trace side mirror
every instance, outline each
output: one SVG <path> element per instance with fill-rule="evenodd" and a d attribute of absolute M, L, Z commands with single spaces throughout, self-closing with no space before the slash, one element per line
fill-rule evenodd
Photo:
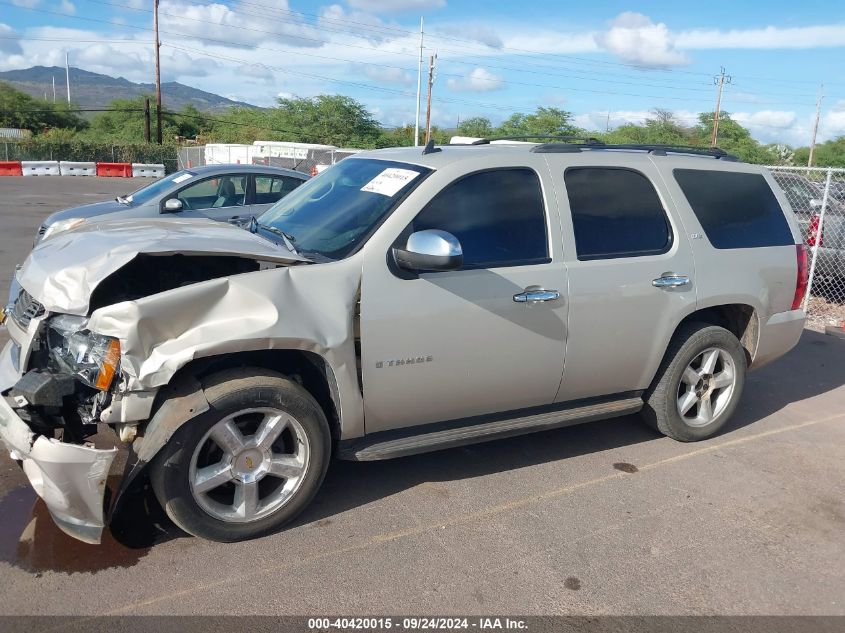
<path fill-rule="evenodd" d="M 433 229 L 414 232 L 408 239 L 406 249 L 393 248 L 393 255 L 396 263 L 400 268 L 414 272 L 423 271 L 447 271 L 460 269 L 463 264 L 463 256 L 461 244 L 455 236 L 445 231 Z"/>
<path fill-rule="evenodd" d="M 183 208 L 183 204 L 178 198 L 172 198 L 165 201 L 162 211 L 164 213 L 175 213 L 181 211 Z"/>

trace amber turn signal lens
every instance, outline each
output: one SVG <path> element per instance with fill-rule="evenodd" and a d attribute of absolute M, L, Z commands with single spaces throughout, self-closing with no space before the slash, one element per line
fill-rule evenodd
<path fill-rule="evenodd" d="M 112 382 L 119 362 L 120 354 L 120 345 L 118 339 L 112 339 L 109 343 L 105 354 L 103 357 L 102 362 L 95 385 L 97 389 L 104 390 L 108 389 Z"/>

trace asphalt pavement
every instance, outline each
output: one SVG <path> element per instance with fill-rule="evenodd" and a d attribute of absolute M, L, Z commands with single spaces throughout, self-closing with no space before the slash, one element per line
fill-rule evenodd
<path fill-rule="evenodd" d="M 0 614 L 336 614 L 694 614 L 845 615 L 845 341 L 807 330 L 797 348 L 779 361 L 750 375 L 737 413 L 719 437 L 687 445 L 656 435 L 633 416 L 386 462 L 333 463 L 317 500 L 291 528 L 269 537 L 239 544 L 215 544 L 182 534 L 151 504 L 136 500 L 128 517 L 96 547 L 74 541 L 56 529 L 15 463 L 0 455 Z M 28 251 L 40 219 L 58 208 L 126 193 L 138 185 L 116 178 L 0 178 L 0 278 L 4 283 Z"/>

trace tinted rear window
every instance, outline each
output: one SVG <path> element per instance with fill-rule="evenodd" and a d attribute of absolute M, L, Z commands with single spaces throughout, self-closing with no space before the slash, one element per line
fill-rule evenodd
<path fill-rule="evenodd" d="M 674 169 L 674 175 L 712 245 L 719 249 L 729 249 L 792 245 L 794 241 L 790 229 L 778 202 L 765 178 L 759 174 L 687 169 Z"/>

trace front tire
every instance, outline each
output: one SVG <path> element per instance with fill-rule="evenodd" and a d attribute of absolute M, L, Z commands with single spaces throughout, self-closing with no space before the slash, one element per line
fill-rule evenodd
<path fill-rule="evenodd" d="M 313 498 L 322 482 L 329 463 L 331 444 L 329 427 L 321 407 L 305 389 L 286 377 L 261 368 L 247 368 L 220 372 L 203 381 L 210 409 L 181 426 L 152 462 L 150 476 L 152 487 L 160 503 L 175 524 L 192 535 L 215 541 L 228 542 L 252 539 L 274 532 L 297 516 Z"/>
<path fill-rule="evenodd" d="M 645 395 L 645 404 L 641 415 L 649 425 L 665 435 L 679 441 L 689 442 L 706 439 L 716 434 L 734 413 L 743 391 L 747 366 L 745 351 L 736 337 L 725 328 L 703 323 L 691 323 L 683 326 L 675 333 L 655 378 Z"/>

